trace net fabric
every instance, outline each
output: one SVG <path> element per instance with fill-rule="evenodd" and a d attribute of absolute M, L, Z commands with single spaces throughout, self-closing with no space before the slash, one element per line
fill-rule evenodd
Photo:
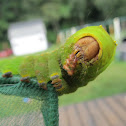
<path fill-rule="evenodd" d="M 33 77 L 30 81 L 30 83 L 25 83 L 20 81 L 20 77 L 19 76 L 15 76 L 10 78 L 3 78 L 0 74 L 0 126 L 58 126 L 59 122 L 58 105 L 58 95 L 54 88 L 50 83 L 50 81 L 47 85 L 48 90 L 44 90 L 38 86 L 37 81 Z"/>

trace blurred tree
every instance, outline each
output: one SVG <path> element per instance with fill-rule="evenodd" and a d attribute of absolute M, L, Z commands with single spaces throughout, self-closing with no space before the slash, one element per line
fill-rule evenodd
<path fill-rule="evenodd" d="M 70 0 L 69 3 L 71 10 L 71 18 L 77 22 L 79 22 L 79 24 L 84 24 L 84 18 L 86 14 L 85 12 L 87 8 L 86 6 L 87 4 L 87 0 Z"/>
<path fill-rule="evenodd" d="M 13 2 L 8 1 L 10 0 L 0 0 L 0 41 L 7 41 L 7 29 L 9 25 L 9 22 L 13 22 L 18 20 L 19 19 L 19 15 L 21 12 L 21 5 L 20 1 L 14 0 L 13 1 Z"/>
<path fill-rule="evenodd" d="M 87 0 L 86 4 L 87 2 L 86 6 L 85 15 L 85 19 L 84 19 L 86 23 L 93 22 L 94 21 L 98 21 L 102 19 L 102 17 L 101 13 L 95 5 L 94 2 L 94 0 Z"/>
<path fill-rule="evenodd" d="M 59 20 L 62 18 L 66 18 L 70 16 L 70 11 L 69 6 L 64 4 L 60 1 L 54 0 L 56 1 L 50 2 L 52 1 L 44 3 L 41 7 L 41 11 L 44 21 L 48 23 L 52 24 L 53 27 L 56 32 L 59 30 Z"/>
<path fill-rule="evenodd" d="M 35 18 L 43 16 L 42 15 L 40 10 L 40 6 L 45 3 L 45 0 L 19 0 L 21 1 L 23 13 L 20 17 L 21 20 L 31 19 Z"/>
<path fill-rule="evenodd" d="M 122 16 L 126 14 L 126 8 L 125 10 L 126 0 L 76 0 L 0 0 L 0 41 L 6 41 L 7 39 L 7 29 L 9 25 L 9 23 L 14 22 L 21 20 L 31 19 L 36 18 L 42 18 L 45 22 L 48 29 L 49 30 L 50 30 L 48 35 L 49 37 L 49 41 L 55 41 L 56 32 L 59 30 L 59 27 L 63 29 L 63 28 L 67 28 L 73 26 L 100 20 L 102 19 L 106 19 L 111 18 L 117 16 Z"/>
<path fill-rule="evenodd" d="M 104 17 L 104 19 L 113 18 L 114 17 L 121 16 L 125 16 L 126 14 L 126 0 L 94 0 L 94 3 L 96 6 L 102 13 Z"/>

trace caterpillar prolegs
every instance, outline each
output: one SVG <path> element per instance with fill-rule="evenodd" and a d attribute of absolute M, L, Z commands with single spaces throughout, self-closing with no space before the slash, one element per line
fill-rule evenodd
<path fill-rule="evenodd" d="M 74 92 L 76 90 L 80 87 L 85 86 L 88 82 L 93 80 L 104 70 L 105 70 L 112 60 L 115 52 L 116 44 L 102 26 L 91 26 L 82 29 L 76 32 L 75 34 L 68 38 L 65 44 L 60 46 L 59 48 L 51 52 L 35 55 L 24 57 L 16 57 L 10 60 L 9 62 L 3 61 L 0 62 L 0 68 L 3 74 L 3 77 L 11 77 L 14 75 L 19 75 L 22 77 L 21 80 L 22 81 L 29 83 L 30 78 L 36 78 L 39 86 L 48 91 L 47 87 L 47 83 L 50 81 L 55 88 L 59 95 L 63 95 L 62 94 Z"/>

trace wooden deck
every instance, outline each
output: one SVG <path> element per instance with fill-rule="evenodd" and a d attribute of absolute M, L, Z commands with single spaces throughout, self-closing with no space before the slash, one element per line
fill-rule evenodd
<path fill-rule="evenodd" d="M 59 118 L 60 125 L 58 126 L 126 126 L 126 94 L 121 94 L 123 95 L 118 95 L 110 97 L 107 97 L 102 99 L 98 99 L 91 101 L 86 102 L 63 107 L 59 109 L 60 119 Z"/>

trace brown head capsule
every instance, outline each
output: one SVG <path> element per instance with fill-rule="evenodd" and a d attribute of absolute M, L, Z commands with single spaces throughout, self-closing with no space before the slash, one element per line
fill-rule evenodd
<path fill-rule="evenodd" d="M 82 38 L 76 42 L 76 44 L 74 46 L 74 52 L 71 54 L 70 54 L 68 59 L 66 59 L 66 64 L 62 67 L 67 71 L 68 75 L 72 76 L 74 73 L 75 68 L 78 60 L 80 64 L 81 63 L 85 63 L 96 57 L 99 52 L 99 45 L 97 41 L 92 37 L 87 36 L 87 37 Z"/>
<path fill-rule="evenodd" d="M 97 53 L 98 55 L 99 49 L 99 45 L 97 41 L 92 37 L 86 37 L 82 38 L 79 40 L 78 41 L 75 45 L 74 48 L 74 53 L 76 56 L 78 61 L 79 59 L 80 61 L 80 59 L 84 61 L 90 61 L 92 58 L 96 57 Z"/>

